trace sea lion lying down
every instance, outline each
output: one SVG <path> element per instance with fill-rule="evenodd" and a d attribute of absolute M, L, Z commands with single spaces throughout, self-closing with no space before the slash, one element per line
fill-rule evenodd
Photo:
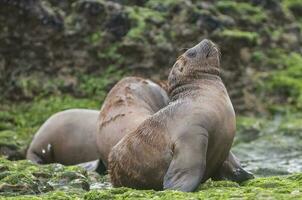
<path fill-rule="evenodd" d="M 146 79 L 135 77 L 126 77 L 117 83 L 110 91 L 105 100 L 99 116 L 99 112 L 94 110 L 82 109 L 72 109 L 57 113 L 50 117 L 41 127 L 35 135 L 33 140 L 28 149 L 26 158 L 38 164 L 59 163 L 66 165 L 80 164 L 80 166 L 90 170 L 103 168 L 103 163 L 94 161 L 99 158 L 106 164 L 109 153 L 112 147 L 126 134 L 136 128 L 143 121 L 168 103 L 168 97 L 166 91 L 154 82 Z M 95 140 L 98 139 L 98 148 Z"/>
<path fill-rule="evenodd" d="M 229 152 L 235 135 L 236 123 L 234 110 L 225 87 L 220 78 L 219 50 L 210 40 L 204 40 L 197 45 L 188 50 L 178 58 L 171 71 L 168 79 L 170 103 L 143 121 L 136 129 L 125 136 L 114 146 L 110 153 L 108 167 L 111 180 L 114 186 L 123 186 L 141 189 L 174 189 L 184 191 L 194 191 L 199 184 L 212 177 L 220 178 L 227 178 L 223 173 L 230 173 L 232 178 L 237 177 L 237 172 L 241 173 L 239 176 L 241 180 L 251 178 L 250 174 L 241 169 L 240 165 Z"/>
<path fill-rule="evenodd" d="M 56 163 L 60 163 L 66 165 L 72 165 L 89 161 L 95 160 L 99 158 L 99 154 L 96 142 L 97 121 L 99 113 L 98 111 L 85 109 L 72 109 L 60 112 L 59 112 L 51 116 L 39 129 L 35 135 L 27 151 L 26 158 L 35 163 L 41 164 Z"/>

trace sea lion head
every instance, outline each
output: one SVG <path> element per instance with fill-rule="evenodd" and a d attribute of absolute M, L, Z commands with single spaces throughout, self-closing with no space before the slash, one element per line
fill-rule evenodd
<path fill-rule="evenodd" d="M 180 81 L 185 79 L 186 80 L 199 79 L 201 74 L 206 75 L 204 74 L 219 75 L 220 69 L 219 71 L 220 65 L 220 52 L 217 46 L 211 41 L 207 39 L 203 39 L 200 43 L 193 47 L 189 49 L 178 58 L 173 67 L 169 75 L 168 81 L 170 86 L 176 84 Z"/>

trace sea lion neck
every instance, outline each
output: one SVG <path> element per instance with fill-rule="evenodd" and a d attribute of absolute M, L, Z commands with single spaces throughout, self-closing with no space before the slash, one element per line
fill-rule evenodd
<path fill-rule="evenodd" d="M 217 83 L 221 83 L 222 81 L 219 75 L 217 74 L 200 72 L 195 74 L 191 74 L 191 76 L 187 76 L 177 77 L 177 79 L 171 80 L 169 83 L 169 96 L 171 101 L 175 101 L 181 98 L 188 96 L 189 96 L 194 93 L 199 91 L 197 90 L 202 90 L 205 85 Z"/>

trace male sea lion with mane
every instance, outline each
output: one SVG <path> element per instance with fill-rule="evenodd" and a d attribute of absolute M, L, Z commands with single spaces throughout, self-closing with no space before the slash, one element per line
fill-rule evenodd
<path fill-rule="evenodd" d="M 220 53 L 215 44 L 208 40 L 204 40 L 195 46 L 187 50 L 183 55 L 178 58 L 171 71 L 168 79 L 170 102 L 167 106 L 163 108 L 142 122 L 137 129 L 126 135 L 112 150 L 109 156 L 109 172 L 111 180 L 114 186 L 123 186 L 141 189 L 173 189 L 183 191 L 194 191 L 200 183 L 204 182 L 220 170 L 229 155 L 231 146 L 235 135 L 236 126 L 235 113 L 226 89 L 220 77 Z"/>

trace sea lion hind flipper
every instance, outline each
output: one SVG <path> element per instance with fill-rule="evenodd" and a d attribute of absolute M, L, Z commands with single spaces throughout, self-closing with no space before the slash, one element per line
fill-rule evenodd
<path fill-rule="evenodd" d="M 208 143 L 208 133 L 206 132 L 203 134 L 193 135 L 182 137 L 176 141 L 173 153 L 173 157 L 169 167 L 164 177 L 164 181 L 163 183 L 164 189 L 172 189 L 187 192 L 193 191 L 197 188 L 201 181 L 203 177 L 205 171 L 206 163 L 206 155 Z"/>
<path fill-rule="evenodd" d="M 79 166 L 87 170 L 88 171 L 94 171 L 100 174 L 104 174 L 108 171 L 107 170 L 102 160 L 93 160 L 95 161 L 90 161 L 83 163 L 77 164 L 77 166 Z"/>
<path fill-rule="evenodd" d="M 212 178 L 214 181 L 223 180 L 227 180 L 234 181 L 238 183 L 240 183 L 250 179 L 254 179 L 254 175 L 250 172 L 242 168 L 242 167 L 238 158 L 231 152 L 229 152 L 229 154 L 227 158 L 217 172 L 212 177 Z"/>

